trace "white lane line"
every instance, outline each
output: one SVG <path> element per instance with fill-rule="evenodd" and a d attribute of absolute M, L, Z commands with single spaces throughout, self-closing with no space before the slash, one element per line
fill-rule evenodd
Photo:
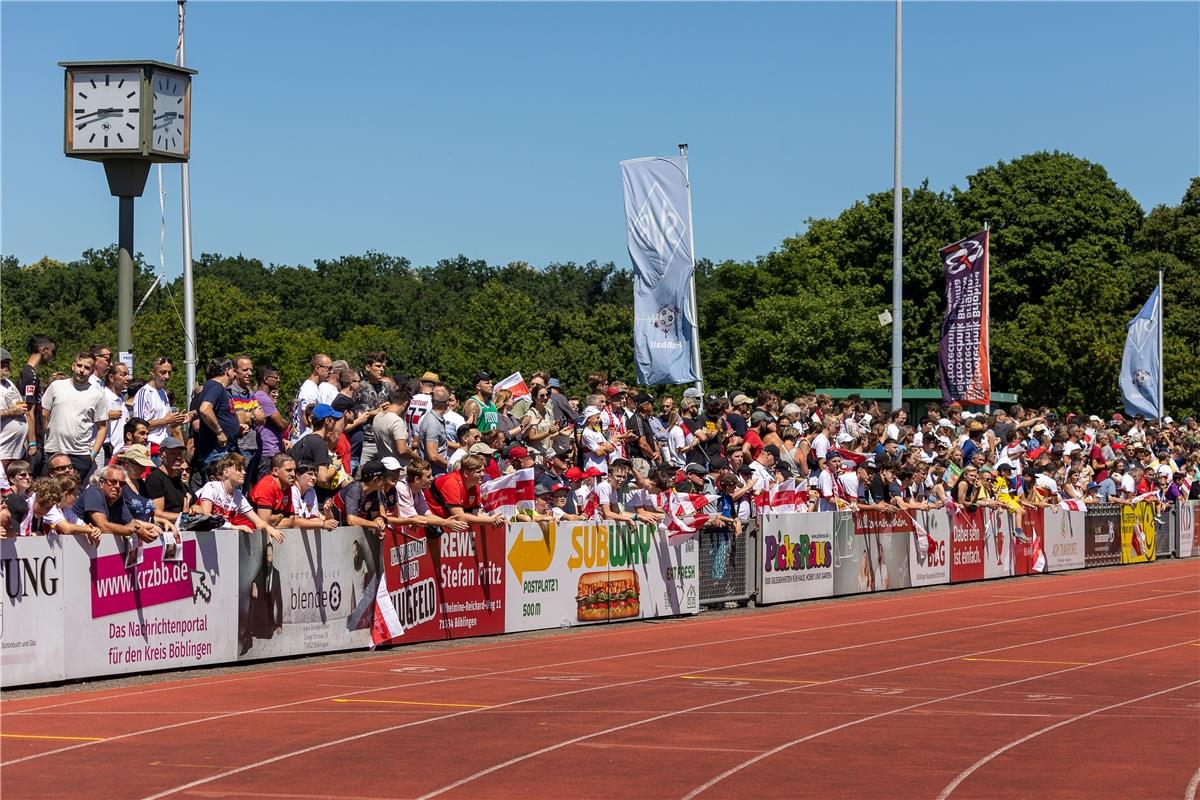
<path fill-rule="evenodd" d="M 1184 800 L 1196 800 L 1197 796 L 1197 791 L 1200 786 L 1200 769 L 1199 767 L 1193 775 L 1185 791 Z"/>
<path fill-rule="evenodd" d="M 1095 709 L 1058 722 L 1026 735 L 994 750 L 961 772 L 939 794 L 936 800 L 945 800 L 956 790 L 958 786 L 980 768 L 1004 753 L 1043 734 L 1097 714 L 1199 684 L 1200 679 L 1121 702 Z"/>
<path fill-rule="evenodd" d="M 426 800 L 518 763 L 574 744 L 676 716 L 735 702 L 815 688 L 819 686 L 953 661 L 956 657 L 949 657 L 852 676 L 830 679 L 814 685 L 791 686 L 776 690 L 741 696 L 666 713 L 573 738 L 511 759 L 478 772 L 421 796 L 418 800 Z M 845 723 L 760 754 L 686 795 L 684 799 L 690 798 L 731 774 L 795 743 L 885 716 L 980 692 L 1021 683 L 1057 673 L 1052 672 L 950 696 L 929 700 Z M 1100 629 L 982 651 L 986 653 L 1045 643 L 1163 620 L 1200 612 L 1189 611 L 1134 623 L 1125 623 Z M 1058 672 L 1067 672 L 1084 668 L 1077 665 Z M 1101 661 L 1088 666 L 1106 663 Z"/>
<path fill-rule="evenodd" d="M 364 694 L 472 679 L 491 677 L 544 669 L 595 663 L 610 660 L 755 640 L 818 631 L 826 631 L 838 628 L 860 626 L 943 613 L 950 611 L 962 611 L 1008 604 L 1014 601 L 935 609 L 893 616 L 825 625 L 721 640 L 715 640 L 576 660 L 502 670 L 468 676 L 457 676 L 406 683 L 391 684 L 377 688 L 328 695 L 232 712 L 130 732 L 107 738 L 107 742 L 120 741 L 129 738 L 258 712 L 271 711 L 330 700 L 336 697 L 351 697 Z M 921 636 L 938 635 L 989 627 L 1061 614 L 1077 613 L 1107 606 L 1144 602 L 1146 599 L 1072 609 L 1020 618 L 1011 618 L 989 623 L 927 634 Z M 98 743 L 82 743 L 76 745 L 59 748 L 0 763 L 2 767 L 66 752 Z M 1167 578 L 1115 587 L 1106 586 L 1053 594 L 1052 599 L 1109 590 L 1145 583 L 1158 583 L 1179 578 Z M 602 688 L 630 683 L 623 681 L 596 686 Z M 688 669 L 680 674 L 713 670 Z M 560 694 L 546 695 L 546 699 L 576 692 L 565 692 Z M 746 666 L 765 662 L 745 662 Z M 874 643 L 853 646 L 870 646 Z M 738 618 L 730 617 L 731 622 Z"/>
<path fill-rule="evenodd" d="M 154 800 L 207 783 L 304 754 L 377 735 L 432 722 L 484 711 L 484 709 L 474 709 L 428 719 L 411 722 L 367 732 L 315 745 L 231 770 L 163 791 L 145 798 L 145 800 Z M 618 684 L 624 686 L 647 683 L 690 673 L 728 669 L 777 661 L 786 658 L 792 658 L 861 648 L 882 644 L 886 644 L 953 632 L 953 631 L 927 633 L 878 642 L 835 648 L 817 651 L 712 668 L 708 670 L 695 670 Z M 577 741 L 581 741 L 680 713 L 708 708 L 755 697 L 767 696 L 801 689 L 812 688 L 812 684 L 784 688 L 707 704 L 689 709 L 608 729 L 608 730 L 575 739 L 522 757 L 527 758 Z M 1156 618 L 1107 627 L 1098 630 L 1060 636 L 1038 642 L 1027 642 L 984 652 L 997 652 L 1001 650 L 1060 640 L 1135 625 L 1141 625 L 1161 619 L 1171 618 L 1197 612 L 1183 612 L 1166 617 Z M 488 711 L 493 711 L 540 700 L 552 699 L 564 696 L 580 694 L 610 688 L 609 686 L 600 686 L 564 692 L 557 694 L 514 701 L 498 704 Z M 489 772 L 502 768 L 515 760 L 495 767 L 438 790 L 432 794 L 441 793 Z M 919 664 L 879 672 L 890 672 L 930 664 L 957 660 L 962 654 L 956 655 Z M 867 675 L 849 676 L 837 680 L 850 680 L 880 673 L 868 673 Z M 996 624 L 1003 624 L 1007 621 L 1000 621 L 975 627 L 990 627 Z M 1126 605 L 1140 601 L 1136 600 L 1110 604 L 1113 605 Z M 1057 616 L 1061 613 L 1074 613 L 1072 612 L 1056 612 L 1040 616 Z M 1093 605 L 1092 609 L 1104 607 Z"/>

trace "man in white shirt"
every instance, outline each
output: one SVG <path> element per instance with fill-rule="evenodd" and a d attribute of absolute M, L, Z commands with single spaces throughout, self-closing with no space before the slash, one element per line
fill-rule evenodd
<path fill-rule="evenodd" d="M 312 357 L 310 374 L 297 393 L 292 421 L 291 440 L 297 441 L 311 431 L 304 421 L 304 410 L 318 404 L 331 404 L 337 393 L 327 382 L 332 366 L 332 361 L 328 355 L 319 352 Z"/>
<path fill-rule="evenodd" d="M 123 363 L 118 363 L 112 366 L 104 392 L 108 414 L 106 447 L 109 456 L 122 448 L 124 444 L 124 431 L 126 422 L 130 416 L 124 400 L 125 389 L 129 381 L 129 373 L 127 365 Z M 117 415 L 114 420 L 113 411 Z"/>
<path fill-rule="evenodd" d="M 838 423 L 833 421 L 823 422 L 821 431 L 813 438 L 812 449 L 818 460 L 822 460 L 826 459 L 831 443 L 830 436 L 833 435 Z"/>
<path fill-rule="evenodd" d="M 171 359 L 165 356 L 160 356 L 155 359 L 150 381 L 141 387 L 134 397 L 133 416 L 147 420 L 149 428 L 149 441 L 159 445 L 171 435 L 171 429 L 187 422 L 188 412 L 177 411 L 172 412 L 168 396 L 165 388 L 172 375 L 173 365 Z"/>
<path fill-rule="evenodd" d="M 92 385 L 90 381 L 95 358 L 89 351 L 78 353 L 72 365 L 72 378 L 51 382 L 42 398 L 42 414 L 46 435 L 45 450 L 47 461 L 55 455 L 61 454 L 69 457 L 82 486 L 95 469 L 95 457 L 101 451 L 107 429 L 107 407 L 103 391 Z"/>
<path fill-rule="evenodd" d="M 830 451 L 826 459 L 824 468 L 820 472 L 817 485 L 819 498 L 818 511 L 834 511 L 838 510 L 836 499 L 845 494 L 836 478 L 841 459 L 840 455 L 835 451 Z"/>
<path fill-rule="evenodd" d="M 763 447 L 756 458 L 749 465 L 756 480 L 757 489 L 764 490 L 769 488 L 775 484 L 775 472 L 774 468 L 780 454 L 777 446 L 772 444 Z"/>
<path fill-rule="evenodd" d="M 112 364 L 113 358 L 112 349 L 102 344 L 93 344 L 89 351 L 94 357 L 94 366 L 92 375 L 89 379 L 89 383 L 103 392 L 106 386 L 107 376 Z"/>

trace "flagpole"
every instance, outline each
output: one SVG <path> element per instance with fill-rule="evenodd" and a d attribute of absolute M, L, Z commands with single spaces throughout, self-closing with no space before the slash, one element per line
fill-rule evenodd
<path fill-rule="evenodd" d="M 192 392 L 195 385 L 197 359 L 193 275 L 190 201 L 190 178 L 189 163 L 185 160 L 181 166 L 182 226 L 183 260 L 185 390 L 183 398 L 177 398 L 177 405 L 186 408 L 190 402 Z M 181 66 L 185 66 L 185 8 L 186 0 L 178 0 L 178 32 L 176 56 L 176 63 Z"/>
<path fill-rule="evenodd" d="M 1163 334 L 1164 312 L 1163 281 L 1163 272 L 1160 268 L 1158 272 L 1158 299 L 1159 303 L 1158 316 L 1158 360 L 1159 364 L 1158 387 L 1158 417 L 1160 424 L 1164 416 L 1165 396 L 1165 365 L 1163 361 Z"/>
<path fill-rule="evenodd" d="M 689 244 L 692 264 L 689 282 L 689 304 L 693 330 L 692 343 L 692 354 L 696 377 L 695 388 L 699 391 L 703 391 L 703 381 L 699 345 L 698 313 L 695 276 L 696 268 L 696 258 L 694 240 L 694 224 L 692 214 L 692 197 L 687 157 L 688 149 L 687 143 L 682 143 L 678 145 L 683 164 L 683 169 L 687 191 Z"/>
<path fill-rule="evenodd" d="M 895 11 L 895 70 L 894 171 L 893 281 L 892 374 L 892 410 L 902 409 L 903 397 L 902 337 L 903 331 L 902 294 L 903 286 L 902 245 L 903 227 L 901 161 L 902 123 L 902 11 L 901 0 L 896 0 Z"/>

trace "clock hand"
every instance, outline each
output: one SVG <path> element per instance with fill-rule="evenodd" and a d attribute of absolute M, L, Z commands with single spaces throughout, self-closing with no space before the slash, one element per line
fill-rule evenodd
<path fill-rule="evenodd" d="M 75 119 L 77 120 L 98 115 L 122 112 L 122 108 L 113 107 L 111 108 L 105 108 L 86 114 L 78 115 Z"/>

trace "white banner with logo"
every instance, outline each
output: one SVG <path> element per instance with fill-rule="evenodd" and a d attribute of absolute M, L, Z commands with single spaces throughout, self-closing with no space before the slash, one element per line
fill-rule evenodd
<path fill-rule="evenodd" d="M 65 591 L 63 541 L 57 536 L 0 539 L 0 578 L 3 582 L 4 595 L 0 604 L 0 683 L 5 687 L 61 680 L 66 677 L 64 650 L 65 631 L 64 618 Z"/>
<path fill-rule="evenodd" d="M 356 527 L 345 527 L 327 531 L 284 530 L 285 540 L 280 544 L 271 543 L 264 533 L 236 536 L 238 550 L 237 619 L 237 658 L 244 660 L 350 649 L 369 646 L 371 639 L 370 630 L 379 572 L 379 538 Z"/>
<path fill-rule="evenodd" d="M 650 524 L 630 525 L 619 523 L 569 522 L 557 524 L 510 523 L 507 530 L 505 632 L 513 632 L 611 621 L 699 613 L 698 544 L 694 538 L 677 545 L 668 545 L 666 534 Z"/>
<path fill-rule="evenodd" d="M 234 642 L 229 630 L 236 608 L 236 534 L 229 531 L 183 532 L 177 560 L 164 560 L 161 541 L 135 548 L 133 541 L 106 535 L 97 547 L 80 537 L 65 537 L 64 550 L 66 559 L 65 624 L 71 641 L 66 666 L 67 678 L 154 670 L 228 662 L 235 659 Z"/>
<path fill-rule="evenodd" d="M 760 524 L 762 547 L 760 566 L 761 603 L 765 604 L 807 599 L 830 597 L 833 593 L 833 513 L 763 513 Z"/>
<path fill-rule="evenodd" d="M 1080 569 L 1085 566 L 1084 559 L 1085 553 L 1084 530 L 1085 511 L 1068 511 L 1055 507 L 1047 507 L 1044 512 L 1044 534 L 1045 542 L 1043 548 L 1047 563 L 1047 570 L 1051 572 Z"/>

